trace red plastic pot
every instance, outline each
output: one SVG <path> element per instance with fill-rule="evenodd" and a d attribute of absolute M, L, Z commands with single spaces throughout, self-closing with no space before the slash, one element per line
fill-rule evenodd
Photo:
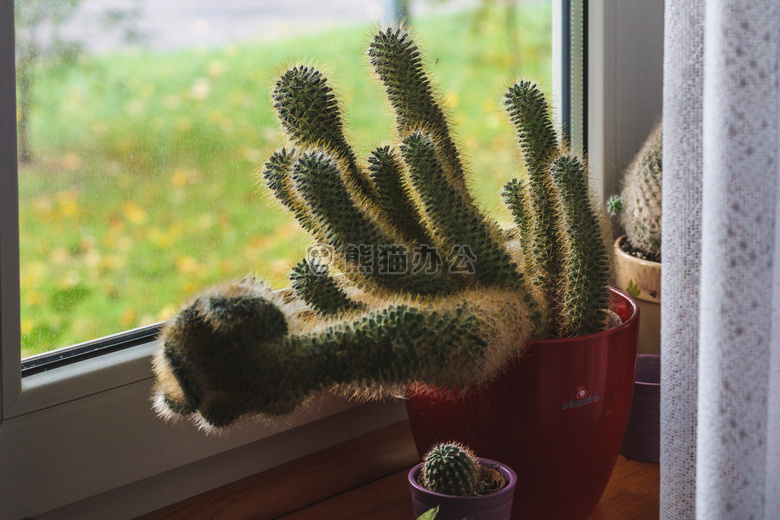
<path fill-rule="evenodd" d="M 421 457 L 436 443 L 455 440 L 470 446 L 474 451 L 488 458 L 501 461 L 514 469 L 518 476 L 512 516 L 513 520 L 577 520 L 586 518 L 595 508 L 606 487 L 617 459 L 631 408 L 636 360 L 639 310 L 635 302 L 623 292 L 610 288 L 611 307 L 623 320 L 622 324 L 607 331 L 583 337 L 531 342 L 526 353 L 516 359 L 506 371 L 491 382 L 457 397 L 429 388 L 408 394 L 406 404 L 411 428 L 418 452 Z"/>
<path fill-rule="evenodd" d="M 499 462 L 479 457 L 480 464 L 498 470 L 507 481 L 507 485 L 497 492 L 485 495 L 473 496 L 454 496 L 437 493 L 423 487 L 416 481 L 423 464 L 416 465 L 408 474 L 408 481 L 411 489 L 414 518 L 417 518 L 425 512 L 438 506 L 439 510 L 435 520 L 509 520 L 517 481 L 516 473 L 509 467 Z"/>

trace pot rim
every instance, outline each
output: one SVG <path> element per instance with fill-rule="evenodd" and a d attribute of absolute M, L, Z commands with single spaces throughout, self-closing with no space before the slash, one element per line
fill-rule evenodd
<path fill-rule="evenodd" d="M 554 338 L 534 340 L 529 341 L 529 344 L 549 344 L 547 343 L 563 344 L 582 341 L 584 339 L 588 339 L 596 337 L 614 334 L 630 327 L 633 322 L 638 319 L 639 311 L 639 307 L 635 299 L 626 292 L 611 286 L 607 286 L 610 294 L 622 297 L 627 301 L 631 309 L 631 313 L 630 317 L 622 322 L 621 324 L 606 330 L 587 335 L 565 338 Z"/>
<path fill-rule="evenodd" d="M 638 264 L 644 267 L 648 267 L 654 269 L 661 269 L 662 263 L 638 258 L 631 255 L 622 250 L 621 244 L 628 236 L 624 234 L 617 238 L 614 243 L 616 253 L 618 257 L 626 261 Z"/>
<path fill-rule="evenodd" d="M 417 463 L 408 473 L 407 479 L 410 485 L 416 490 L 435 497 L 441 497 L 452 500 L 464 499 L 468 501 L 494 499 L 506 494 L 513 494 L 516 486 L 517 478 L 516 472 L 510 467 L 503 463 L 488 458 L 477 457 L 481 465 L 492 467 L 500 472 L 508 481 L 505 487 L 495 492 L 483 495 L 467 496 L 462 496 L 448 495 L 435 492 L 421 486 L 417 481 L 417 476 L 423 467 L 423 462 Z"/>

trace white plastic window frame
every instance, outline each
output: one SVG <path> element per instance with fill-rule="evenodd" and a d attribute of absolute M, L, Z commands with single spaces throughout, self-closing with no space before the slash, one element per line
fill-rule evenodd
<path fill-rule="evenodd" d="M 0 519 L 80 517 L 84 518 L 130 518 L 403 419 L 405 414 L 400 403 L 357 405 L 328 398 L 293 422 L 273 429 L 257 423 L 243 426 L 222 437 L 206 436 L 187 423 L 168 424 L 155 417 L 148 402 L 151 389 L 150 356 L 156 345 L 151 342 L 24 378 L 20 374 L 18 211 L 13 23 L 13 0 L 0 0 Z M 603 198 L 614 192 L 620 171 L 629 161 L 660 114 L 663 0 L 582 0 L 587 13 L 587 148 L 596 186 Z M 555 18 L 565 0 L 554 0 L 554 97 L 560 93 L 560 20 Z"/>

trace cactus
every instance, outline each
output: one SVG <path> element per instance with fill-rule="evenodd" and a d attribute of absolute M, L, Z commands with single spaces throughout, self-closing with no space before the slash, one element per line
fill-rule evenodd
<path fill-rule="evenodd" d="M 294 66 L 277 81 L 272 94 L 275 109 L 286 132 L 296 144 L 303 147 L 321 145 L 331 150 L 345 162 L 344 178 L 347 183 L 362 195 L 372 198 L 376 196 L 372 184 L 366 174 L 358 168 L 354 153 L 348 144 L 343 134 L 340 114 L 337 101 L 325 78 L 320 71 L 307 66 Z"/>
<path fill-rule="evenodd" d="M 390 146 L 383 146 L 373 151 L 369 158 L 370 177 L 376 186 L 381 206 L 387 209 L 389 219 L 403 235 L 405 239 L 422 244 L 433 244 L 433 238 L 425 226 L 423 217 L 417 208 L 412 197 L 411 190 L 403 181 L 403 166 Z"/>
<path fill-rule="evenodd" d="M 625 230 L 629 246 L 637 250 L 647 259 L 660 261 L 661 253 L 662 187 L 662 123 L 659 121 L 632 162 L 624 173 L 622 190 L 620 196 L 611 198 L 609 202 L 610 213 L 618 214 L 621 223 Z"/>
<path fill-rule="evenodd" d="M 479 493 L 479 462 L 473 451 L 467 447 L 457 442 L 449 442 L 435 445 L 425 454 L 419 478 L 420 484 L 427 489 L 437 493 L 456 496 L 473 496 Z"/>
<path fill-rule="evenodd" d="M 314 68 L 298 65 L 283 74 L 273 90 L 273 102 L 290 145 L 271 155 L 261 175 L 271 193 L 318 242 L 293 270 L 291 290 L 273 291 L 254 278 L 216 287 L 195 298 L 165 326 L 154 362 L 156 378 L 155 407 L 165 417 L 189 417 L 205 428 L 227 427 L 243 415 L 284 416 L 296 410 L 321 391 L 348 390 L 370 396 L 395 394 L 420 383 L 459 391 L 488 381 L 524 350 L 528 339 L 586 334 L 607 328 L 608 247 L 600 232 L 600 219 L 589 196 L 586 163 L 565 153 L 552 126 L 547 102 L 536 86 L 522 81 L 510 89 L 504 100 L 524 154 L 526 175 L 508 182 L 502 193 L 519 230 L 506 232 L 480 210 L 467 188 L 466 175 L 443 112 L 422 64 L 422 54 L 405 28 L 395 27 L 378 33 L 369 45 L 368 56 L 396 113 L 396 144 L 376 147 L 363 167 L 342 133 L 338 102 L 325 76 Z"/>
<path fill-rule="evenodd" d="M 303 301 L 323 315 L 334 315 L 344 312 L 362 309 L 362 305 L 350 299 L 329 274 L 328 265 L 323 265 L 314 259 L 303 258 L 293 269 L 290 275 L 291 287 Z"/>
<path fill-rule="evenodd" d="M 538 300 L 547 306 L 547 313 L 554 316 L 559 313 L 557 293 L 560 285 L 561 254 L 559 241 L 556 236 L 554 205 L 556 200 L 555 185 L 551 182 L 549 168 L 550 162 L 558 152 L 557 136 L 553 128 L 548 105 L 543 95 L 536 86 L 528 82 L 520 82 L 509 89 L 504 98 L 504 104 L 516 129 L 527 172 L 526 178 L 521 182 L 511 181 L 505 186 L 504 197 L 513 214 L 524 241 L 525 262 L 524 267 L 532 283 L 539 290 Z M 551 319 L 542 324 L 542 335 L 557 335 L 555 328 L 556 319 Z"/>
<path fill-rule="evenodd" d="M 401 27 L 391 27 L 384 31 L 379 31 L 369 45 L 368 54 L 369 60 L 384 87 L 395 115 L 399 137 L 404 138 L 413 131 L 424 128 L 431 133 L 439 144 L 447 178 L 454 188 L 467 195 L 464 169 L 461 163 L 458 151 L 451 137 L 444 111 L 433 95 L 433 88 L 424 70 L 422 54 L 408 31 Z"/>
<path fill-rule="evenodd" d="M 228 426 L 244 414 L 258 414 L 271 417 L 289 414 L 302 404 L 309 395 L 321 389 L 347 384 L 358 386 L 367 382 L 376 387 L 398 388 L 419 381 L 450 387 L 465 387 L 486 374 L 496 373 L 514 352 L 516 335 L 507 332 L 518 320 L 523 322 L 523 306 L 514 291 L 464 293 L 427 305 L 404 303 L 375 306 L 371 311 L 332 322 L 312 319 L 311 312 L 298 298 L 288 298 L 251 279 L 216 288 L 197 298 L 166 326 L 163 336 L 163 348 L 155 355 L 154 366 L 158 381 L 156 408 L 165 416 L 190 415 L 205 428 Z M 503 314 L 499 317 L 486 315 L 486 308 Z"/>
<path fill-rule="evenodd" d="M 608 295 L 604 290 L 609 278 L 609 259 L 603 245 L 602 225 L 597 215 L 589 209 L 593 205 L 589 199 L 587 187 L 588 180 L 586 167 L 576 157 L 562 156 L 552 163 L 550 170 L 555 186 L 559 192 L 560 214 L 556 222 L 558 235 L 561 239 L 562 265 L 559 330 L 562 337 L 576 337 L 600 331 L 607 316 Z"/>

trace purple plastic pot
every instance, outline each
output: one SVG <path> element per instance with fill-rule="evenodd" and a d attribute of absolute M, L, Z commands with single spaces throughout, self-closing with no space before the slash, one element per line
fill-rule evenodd
<path fill-rule="evenodd" d="M 631 410 L 627 427 L 621 449 L 621 454 L 630 459 L 645 462 L 659 462 L 660 440 L 660 356 L 656 354 L 641 354 L 637 356 L 636 379 Z"/>
<path fill-rule="evenodd" d="M 415 466 L 408 474 L 408 480 L 411 490 L 414 518 L 418 517 L 427 511 L 439 505 L 439 513 L 435 520 L 462 520 L 467 518 L 471 520 L 509 520 L 511 515 L 513 499 L 517 480 L 516 473 L 506 465 L 489 459 L 478 458 L 482 465 L 496 469 L 507 479 L 508 483 L 503 489 L 491 494 L 465 497 L 445 495 L 433 492 L 424 488 L 418 484 L 417 479 L 422 467 L 422 463 Z"/>

